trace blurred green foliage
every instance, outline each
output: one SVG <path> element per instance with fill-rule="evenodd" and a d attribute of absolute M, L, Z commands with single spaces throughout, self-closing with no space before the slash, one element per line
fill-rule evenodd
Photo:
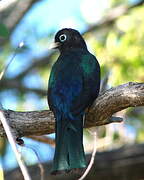
<path fill-rule="evenodd" d="M 4 24 L 0 23 L 0 37 L 2 37 L 7 38 L 9 34 L 9 30 L 8 29 Z"/>
<path fill-rule="evenodd" d="M 144 7 L 140 7 L 133 10 L 131 10 L 128 14 L 121 17 L 116 21 L 115 25 L 110 28 L 106 32 L 106 34 L 102 34 L 102 37 L 97 39 L 93 36 L 90 41 L 93 50 L 97 56 L 101 64 L 102 68 L 102 75 L 108 70 L 111 74 L 109 81 L 110 85 L 113 86 L 128 82 L 129 81 L 143 82 L 144 80 L 144 72 L 143 74 L 144 68 L 144 53 L 143 49 L 144 41 Z M 104 36 L 104 41 L 103 39 Z"/>
<path fill-rule="evenodd" d="M 0 137 L 0 157 L 4 157 L 5 153 L 6 153 L 6 149 L 7 143 L 6 138 L 4 138 Z"/>

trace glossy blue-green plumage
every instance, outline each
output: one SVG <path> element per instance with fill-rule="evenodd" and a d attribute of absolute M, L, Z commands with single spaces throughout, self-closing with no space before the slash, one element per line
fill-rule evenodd
<path fill-rule="evenodd" d="M 52 68 L 49 81 L 48 96 L 48 100 L 50 108 L 54 113 L 56 120 L 56 147 L 53 165 L 53 171 L 56 172 L 62 170 L 69 170 L 77 168 L 85 168 L 86 166 L 85 156 L 83 146 L 83 116 L 85 112 L 86 108 L 90 106 L 98 95 L 99 91 L 100 83 L 100 68 L 98 62 L 94 56 L 90 53 L 88 51 L 84 43 L 83 46 L 77 47 L 77 45 L 73 46 L 73 45 L 69 46 L 65 51 L 64 47 L 66 46 L 61 47 L 60 51 L 61 53 L 58 59 Z M 66 35 L 72 36 L 71 33 Z"/>

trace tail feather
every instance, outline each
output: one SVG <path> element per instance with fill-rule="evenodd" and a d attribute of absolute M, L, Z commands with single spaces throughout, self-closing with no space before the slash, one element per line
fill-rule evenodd
<path fill-rule="evenodd" d="M 61 119 L 57 119 L 56 124 L 56 146 L 54 158 L 53 167 L 53 172 L 62 171 L 60 170 L 68 171 L 72 169 L 79 168 L 84 168 L 86 167 L 86 163 L 83 145 L 83 117 L 81 116 L 77 118 L 72 120 L 69 120 L 65 118 Z"/>

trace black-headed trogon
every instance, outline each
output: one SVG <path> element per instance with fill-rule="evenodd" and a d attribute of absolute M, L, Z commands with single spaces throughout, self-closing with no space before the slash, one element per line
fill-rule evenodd
<path fill-rule="evenodd" d="M 56 121 L 55 129 L 56 135 L 56 146 L 53 165 L 53 174 L 56 174 L 62 171 L 66 171 L 68 172 L 73 169 L 86 168 L 86 163 L 83 145 L 83 119 L 86 109 L 91 106 L 94 101 L 97 97 L 99 93 L 100 85 L 100 67 L 98 62 L 94 55 L 91 54 L 88 50 L 85 42 L 83 38 L 77 30 L 66 28 L 61 30 L 56 34 L 54 43 L 53 48 L 58 48 L 60 52 L 60 55 L 55 63 L 52 68 L 49 81 L 48 90 L 48 101 L 50 109 L 53 111 Z"/>

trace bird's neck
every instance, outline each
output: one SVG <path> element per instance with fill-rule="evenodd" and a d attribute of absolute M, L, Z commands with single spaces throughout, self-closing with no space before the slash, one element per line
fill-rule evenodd
<path fill-rule="evenodd" d="M 67 46 L 67 47 L 59 49 L 60 51 L 60 53 L 70 52 L 77 51 L 88 51 L 87 48 L 87 46 L 74 46 L 76 47 L 72 46 Z"/>

